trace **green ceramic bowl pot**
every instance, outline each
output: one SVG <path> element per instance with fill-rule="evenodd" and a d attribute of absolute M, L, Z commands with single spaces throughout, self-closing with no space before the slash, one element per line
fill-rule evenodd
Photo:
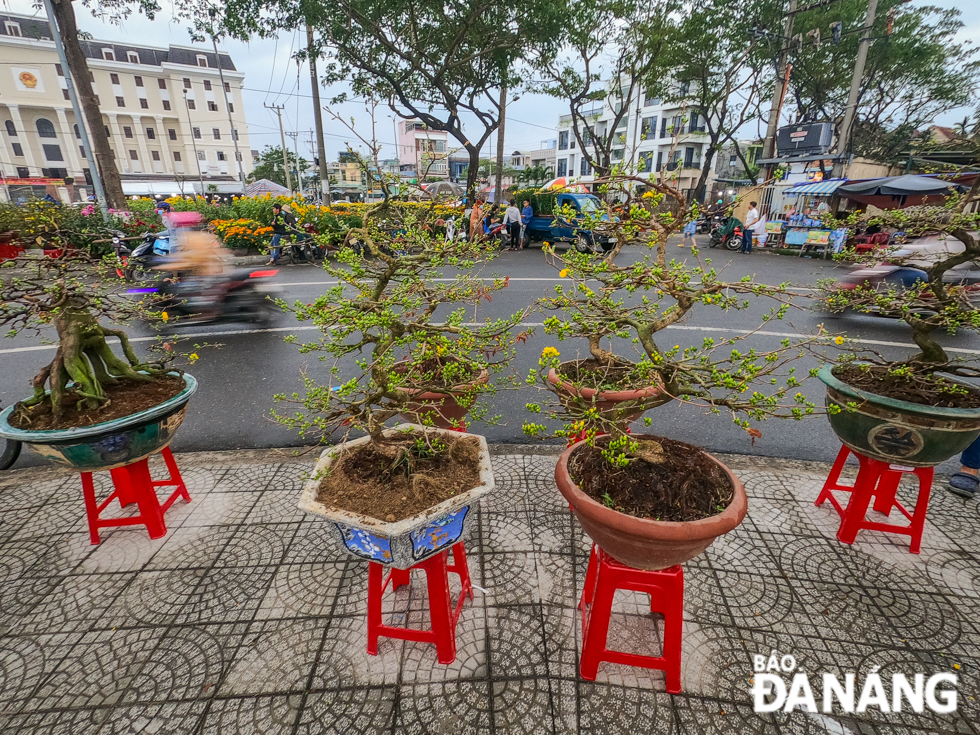
<path fill-rule="evenodd" d="M 26 444 L 35 452 L 60 464 L 79 471 L 88 472 L 116 468 L 135 462 L 167 447 L 184 418 L 189 399 L 196 392 L 198 385 L 194 377 L 184 372 L 185 387 L 179 394 L 158 405 L 125 417 L 85 427 L 56 430 L 29 431 L 13 427 L 8 423 L 15 406 L 10 406 L 0 414 L 0 436 Z"/>
<path fill-rule="evenodd" d="M 827 387 L 826 406 L 839 406 L 841 411 L 829 415 L 831 427 L 843 444 L 855 451 L 869 457 L 893 464 L 916 467 L 935 466 L 950 458 L 958 455 L 980 436 L 980 409 L 963 409 L 941 408 L 888 398 L 856 389 L 833 376 L 830 366 L 823 366 L 817 376 Z M 849 410 L 845 404 L 856 403 L 855 410 Z"/>

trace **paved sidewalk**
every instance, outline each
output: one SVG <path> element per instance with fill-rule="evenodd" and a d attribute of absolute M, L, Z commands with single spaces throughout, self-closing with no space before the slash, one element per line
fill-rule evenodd
<path fill-rule="evenodd" d="M 0 733 L 353 733 L 866 733 L 980 733 L 980 509 L 935 487 L 920 556 L 909 555 L 905 538 L 863 531 L 852 548 L 838 543 L 835 511 L 812 506 L 829 466 L 740 456 L 721 456 L 744 481 L 749 495 L 749 515 L 741 526 L 686 566 L 682 695 L 666 695 L 661 673 L 603 663 L 595 684 L 577 678 L 580 626 L 576 608 L 590 546 L 553 484 L 555 456 L 515 447 L 497 447 L 493 461 L 498 489 L 484 501 L 467 547 L 472 578 L 481 589 L 464 609 L 457 628 L 458 657 L 452 666 L 440 666 L 430 645 L 382 639 L 378 658 L 365 654 L 367 564 L 341 555 L 327 523 L 296 510 L 301 474 L 313 460 L 265 451 L 177 455 L 193 501 L 179 502 L 167 513 L 168 535 L 152 542 L 143 530 L 105 529 L 101 546 L 89 546 L 78 475 L 35 468 L 0 476 Z M 953 671 L 960 677 L 956 715 L 869 710 L 863 714 L 753 713 L 751 656 L 773 650 L 793 655 L 818 690 L 821 673 L 858 673 L 858 688 L 873 666 L 880 666 L 890 694 L 891 675 Z M 619 593 L 611 641 L 634 652 L 658 653 L 657 621 L 644 597 Z M 419 577 L 386 600 L 386 623 L 426 622 Z"/>

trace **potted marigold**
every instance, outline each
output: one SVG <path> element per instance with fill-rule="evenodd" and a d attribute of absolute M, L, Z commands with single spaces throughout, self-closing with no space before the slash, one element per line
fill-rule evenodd
<path fill-rule="evenodd" d="M 172 342 L 161 343 L 157 356 L 145 360 L 137 354 L 125 332 L 106 323 L 123 324 L 134 318 L 160 322 L 167 314 L 156 310 L 152 297 L 133 298 L 117 289 L 118 282 L 108 275 L 110 267 L 76 250 L 54 261 L 21 257 L 0 264 L 0 322 L 11 336 L 24 332 L 49 333 L 52 326 L 58 346 L 53 358 L 32 379 L 34 394 L 0 412 L 0 437 L 26 444 L 39 454 L 83 472 L 112 468 L 132 463 L 168 445 L 184 417 L 188 401 L 198 385 L 192 376 L 168 365 L 175 355 Z M 110 337 L 118 340 L 118 354 L 109 341 Z"/>
<path fill-rule="evenodd" d="M 364 212 L 362 225 L 349 230 L 335 262 L 324 262 L 324 269 L 337 283 L 311 303 L 288 306 L 301 321 L 311 321 L 321 329 L 321 339 L 300 345 L 301 352 L 319 355 L 330 367 L 324 374 L 304 373 L 305 392 L 275 398 L 295 405 L 292 411 L 274 412 L 280 422 L 323 441 L 342 430 L 340 442 L 324 450 L 303 490 L 300 508 L 328 520 L 351 555 L 405 569 L 449 548 L 464 536 L 474 516 L 476 500 L 494 487 L 486 439 L 465 431 L 466 421 L 493 420 L 482 398 L 493 393 L 516 344 L 524 335 L 515 333 L 524 315 L 473 323 L 474 308 L 508 285 L 505 278 L 481 279 L 479 267 L 495 255 L 484 243 L 448 242 L 428 225 L 436 218 L 432 207 L 400 208 L 388 201 L 388 181 L 381 182 L 386 198 Z M 399 416 L 408 423 L 391 425 Z"/>
<path fill-rule="evenodd" d="M 746 309 L 753 299 L 768 299 L 774 304 L 763 320 L 782 319 L 795 302 L 786 285 L 768 286 L 746 278 L 736 282 L 724 282 L 695 248 L 683 261 L 667 257 L 666 237 L 696 212 L 688 209 L 675 189 L 642 180 L 654 193 L 637 200 L 633 193 L 637 179 L 617 174 L 600 182 L 605 194 L 606 210 L 587 214 L 580 226 L 611 240 L 615 246 L 603 260 L 569 250 L 558 256 L 552 249 L 546 252 L 562 279 L 552 295 L 537 302 L 548 313 L 544 330 L 561 342 L 579 339 L 588 350 L 580 359 L 562 362 L 558 347 L 547 347 L 527 380 L 555 396 L 549 404 L 529 403 L 527 409 L 537 415 L 548 415 L 565 423 L 556 433 L 570 443 L 556 467 L 556 482 L 586 531 L 599 546 L 616 559 L 635 568 L 662 569 L 698 556 L 716 537 L 738 526 L 746 512 L 746 496 L 737 476 L 720 461 L 700 449 L 665 437 L 630 433 L 628 423 L 670 400 L 700 405 L 712 413 L 726 412 L 755 437 L 762 434 L 750 422 L 771 417 L 802 419 L 815 409 L 798 389 L 802 381 L 791 363 L 815 337 L 784 341 L 766 350 L 750 346 L 754 330 L 721 341 L 706 337 L 697 344 L 681 345 L 663 331 L 684 319 L 695 307 L 729 312 Z M 615 259 L 625 246 L 648 248 L 638 262 L 619 266 Z M 549 430 L 544 424 L 528 420 L 523 428 L 530 437 L 543 437 Z M 632 343 L 637 351 L 633 359 L 615 351 Z"/>

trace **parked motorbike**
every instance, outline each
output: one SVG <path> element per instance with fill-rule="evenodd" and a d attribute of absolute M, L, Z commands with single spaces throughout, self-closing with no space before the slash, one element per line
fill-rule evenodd
<path fill-rule="evenodd" d="M 739 250 L 742 246 L 743 242 L 742 227 L 737 227 L 730 233 L 724 236 L 721 231 L 728 219 L 713 224 L 709 236 L 709 242 L 711 249 L 721 245 L 732 251 Z"/>
<path fill-rule="evenodd" d="M 279 288 L 265 280 L 277 275 L 278 270 L 261 270 L 237 269 L 218 276 L 205 278 L 165 278 L 157 287 L 139 292 L 158 292 L 163 298 L 162 307 L 172 316 L 177 317 L 176 326 L 197 326 L 201 325 L 246 322 L 266 326 L 271 322 L 278 309 L 274 303 L 279 294 Z"/>
<path fill-rule="evenodd" d="M 142 235 L 139 243 L 135 248 L 131 248 L 127 245 L 124 233 L 117 231 L 113 231 L 112 243 L 114 251 L 122 263 L 122 268 L 117 268 L 117 274 L 129 281 L 142 282 L 156 279 L 155 267 L 165 264 L 166 260 L 176 249 L 176 244 L 171 242 L 168 232 L 147 232 Z"/>

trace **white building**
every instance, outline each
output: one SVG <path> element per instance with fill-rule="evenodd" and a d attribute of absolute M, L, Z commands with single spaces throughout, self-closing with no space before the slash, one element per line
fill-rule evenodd
<path fill-rule="evenodd" d="M 126 195 L 201 193 L 202 178 L 205 191 L 241 192 L 234 145 L 237 140 L 245 175 L 253 168 L 241 93 L 245 75 L 237 71 L 229 55 L 206 47 L 180 46 L 159 47 L 83 39 L 82 46 Z M 35 194 L 69 178 L 76 184 L 56 187 L 58 195 L 82 199 L 93 192 L 84 185 L 89 172 L 65 79 L 46 19 L 0 12 L 0 56 L 7 61 L 0 66 L 0 173 L 9 192 L 32 189 Z M 218 62 L 226 82 L 222 90 Z M 229 121 L 226 101 L 231 105 L 232 125 Z"/>
<path fill-rule="evenodd" d="M 663 104 L 659 98 L 641 91 L 630 100 L 627 112 L 620 120 L 615 130 L 609 129 L 622 105 L 621 97 L 612 92 L 605 101 L 586 111 L 586 119 L 590 121 L 591 135 L 600 136 L 613 135 L 612 164 L 619 163 L 643 179 L 665 170 L 665 181 L 687 195 L 697 184 L 701 171 L 703 157 L 708 141 L 703 120 L 680 103 Z M 556 168 L 555 175 L 573 178 L 577 182 L 587 184 L 595 178 L 589 165 L 578 146 L 572 124 L 572 117 L 569 113 L 559 118 Z M 711 191 L 713 171 L 706 183 L 706 190 Z"/>

